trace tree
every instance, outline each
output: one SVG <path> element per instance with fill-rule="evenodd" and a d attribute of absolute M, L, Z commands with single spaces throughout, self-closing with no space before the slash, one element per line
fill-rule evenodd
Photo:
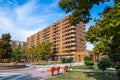
<path fill-rule="evenodd" d="M 5 34 L 2 34 L 2 37 L 0 41 L 0 58 L 4 59 L 5 58 L 11 58 L 12 56 L 12 49 L 10 43 L 10 39 L 11 37 L 9 33 Z"/>
<path fill-rule="evenodd" d="M 39 57 L 39 53 L 37 53 L 37 47 L 36 46 L 32 46 L 29 50 L 30 50 L 30 56 L 28 56 L 32 59 L 36 59 L 35 58 Z"/>
<path fill-rule="evenodd" d="M 25 58 L 25 54 L 23 53 L 25 53 L 23 47 L 22 48 L 19 44 L 19 46 L 13 48 L 13 51 L 12 56 L 15 60 L 19 60 L 23 58 Z"/>
<path fill-rule="evenodd" d="M 99 54 L 100 53 L 106 54 L 109 55 L 120 55 L 120 36 L 119 38 L 120 34 L 120 16 L 119 18 L 120 14 L 120 2 L 118 3 L 113 7 L 111 7 L 109 11 L 105 13 L 104 14 L 103 18 L 102 18 L 98 20 L 96 20 L 96 26 L 91 26 L 88 31 L 87 34 L 87 40 L 95 45 L 94 52 Z"/>
<path fill-rule="evenodd" d="M 70 23 L 71 25 L 75 25 L 81 21 L 85 23 L 89 22 L 90 18 L 91 20 L 90 13 L 90 8 L 91 10 L 94 4 L 99 5 L 101 3 L 108 2 L 112 0 L 61 0 L 59 2 L 60 9 L 61 8 L 67 13 L 71 12 L 72 14 L 70 17 Z M 117 3 L 120 2 L 120 0 L 113 0 L 116 4 Z"/>
<path fill-rule="evenodd" d="M 53 49 L 53 43 L 52 43 L 48 41 L 40 43 L 37 45 L 37 50 L 40 55 L 42 58 L 43 60 L 44 58 L 47 62 L 47 60 L 51 55 L 52 57 Z"/>
<path fill-rule="evenodd" d="M 100 40 L 99 37 L 96 36 L 99 36 L 99 29 L 100 31 L 99 27 L 95 26 L 90 26 L 89 30 L 87 32 L 87 36 L 86 34 L 87 38 L 87 41 L 92 43 L 95 44 Z"/>
<path fill-rule="evenodd" d="M 105 43 L 101 42 L 94 45 L 96 46 L 93 48 L 93 52 L 97 55 L 100 55 L 101 52 L 103 56 L 105 54 L 109 55 L 110 53 L 110 47 L 105 45 Z"/>

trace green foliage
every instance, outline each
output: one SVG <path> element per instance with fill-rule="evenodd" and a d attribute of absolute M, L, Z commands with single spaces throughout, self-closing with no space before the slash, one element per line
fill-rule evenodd
<path fill-rule="evenodd" d="M 118 63 L 114 63 L 112 67 L 116 69 L 117 73 L 117 75 L 119 79 L 120 80 L 120 64 Z"/>
<path fill-rule="evenodd" d="M 61 59 L 62 63 L 67 63 L 67 59 L 65 58 L 63 58 Z"/>
<path fill-rule="evenodd" d="M 85 56 L 84 59 L 84 61 L 92 61 L 92 58 L 89 56 Z"/>
<path fill-rule="evenodd" d="M 53 49 L 52 46 L 53 48 L 53 43 L 48 41 L 40 43 L 36 46 L 37 50 L 37 53 L 44 59 L 46 59 L 50 57 L 50 55 L 51 57 L 53 53 Z"/>
<path fill-rule="evenodd" d="M 111 73 L 111 72 L 108 72 L 104 74 L 103 73 L 93 72 L 92 73 L 90 72 L 88 73 L 88 72 L 79 72 L 78 70 L 76 73 L 75 71 L 70 71 L 70 72 L 55 77 L 49 78 L 45 80 L 119 80 L 119 79 L 117 79 L 117 77 L 116 74 L 114 72 Z M 106 75 L 105 74 L 106 74 Z"/>
<path fill-rule="evenodd" d="M 87 32 L 87 41 L 93 43 L 94 44 L 99 41 L 99 40 L 100 39 L 95 37 L 99 36 L 99 29 L 100 31 L 99 27 L 95 26 L 90 26 L 89 30 Z"/>
<path fill-rule="evenodd" d="M 70 68 L 75 69 L 82 69 L 80 70 L 92 69 L 98 70 L 98 69 L 97 65 L 91 66 L 81 65 L 79 66 L 73 66 Z"/>
<path fill-rule="evenodd" d="M 96 26 L 91 26 L 88 31 L 87 34 L 87 41 L 88 41 L 94 44 L 95 48 L 94 49 L 94 53 L 96 54 L 100 54 L 100 53 L 109 55 L 114 54 L 120 54 L 120 36 L 119 38 L 120 34 L 120 17 L 119 19 L 120 13 L 120 2 L 118 2 L 114 7 L 110 7 L 109 10 L 105 12 L 103 18 L 100 19 L 95 21 L 96 22 Z"/>
<path fill-rule="evenodd" d="M 53 49 L 52 46 L 53 48 L 53 43 L 48 41 L 39 43 L 35 46 L 33 46 L 29 49 L 28 49 L 26 53 L 30 55 L 26 55 L 31 59 L 37 59 L 41 57 L 42 59 L 47 61 L 47 58 L 51 57 L 53 53 Z"/>
<path fill-rule="evenodd" d="M 93 49 L 94 54 L 99 55 L 101 52 L 103 56 L 105 54 L 110 54 L 110 50 L 111 50 L 109 46 L 105 43 L 101 42 L 100 42 L 96 44 L 95 43 L 95 47 Z"/>
<path fill-rule="evenodd" d="M 87 69 L 95 69 L 95 67 L 93 66 L 87 66 Z"/>
<path fill-rule="evenodd" d="M 94 62 L 92 61 L 86 61 L 84 62 L 86 66 L 93 66 L 94 64 Z"/>
<path fill-rule="evenodd" d="M 29 54 L 29 58 L 31 58 L 32 59 L 38 57 L 36 56 L 40 57 L 39 56 L 37 53 L 37 48 L 34 46 L 33 46 L 28 50 L 30 50 Z"/>
<path fill-rule="evenodd" d="M 106 70 L 106 69 L 111 67 L 112 65 L 112 60 L 107 58 L 102 58 L 98 63 L 98 68 L 103 71 Z"/>
<path fill-rule="evenodd" d="M 60 8 L 62 9 L 67 13 L 72 12 L 72 15 L 70 17 L 70 21 L 71 25 L 75 25 L 81 21 L 85 23 L 89 22 L 90 18 L 91 19 L 90 15 L 90 11 L 92 8 L 94 4 L 100 5 L 99 4 L 101 3 L 108 2 L 111 0 L 60 0 L 59 3 Z M 118 0 L 112 0 L 116 3 L 117 3 L 120 1 Z"/>
<path fill-rule="evenodd" d="M 67 58 L 67 63 L 69 63 L 73 62 L 73 58 Z"/>
<path fill-rule="evenodd" d="M 103 53 L 104 49 L 105 48 L 104 43 L 100 43 L 96 44 L 93 50 L 95 54 Z"/>
<path fill-rule="evenodd" d="M 115 63 L 111 66 L 114 68 L 118 71 L 120 70 L 120 64 Z"/>
<path fill-rule="evenodd" d="M 12 49 L 10 43 L 10 39 L 11 37 L 9 33 L 7 34 L 2 34 L 2 37 L 0 41 L 0 58 L 3 58 L 1 59 L 6 58 L 11 58 L 12 56 Z"/>
<path fill-rule="evenodd" d="M 90 66 L 90 67 L 94 65 L 94 63 L 91 57 L 89 56 L 85 56 L 84 59 L 84 63 L 86 66 Z"/>
<path fill-rule="evenodd" d="M 73 62 L 73 58 L 63 58 L 61 59 L 62 63 L 68 63 Z"/>
<path fill-rule="evenodd" d="M 25 58 L 25 53 L 23 49 L 25 47 L 18 46 L 13 48 L 12 56 L 15 60 L 19 60 L 23 58 Z"/>

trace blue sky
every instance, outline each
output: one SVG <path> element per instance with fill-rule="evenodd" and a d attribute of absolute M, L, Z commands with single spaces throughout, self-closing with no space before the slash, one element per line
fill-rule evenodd
<path fill-rule="evenodd" d="M 46 27 L 54 23 L 68 15 L 69 14 L 65 14 L 65 12 L 59 8 L 58 4 L 59 0 L 0 0 L 0 38 L 3 33 L 10 33 L 12 37 L 11 39 L 13 40 L 26 41 L 29 36 Z M 108 5 L 113 5 L 113 2 L 108 2 L 106 3 L 99 5 L 101 6 L 94 5 L 94 6 L 90 12 L 91 12 L 91 16 L 94 20 L 94 18 L 98 19 L 100 17 L 97 14 L 100 12 L 102 12 L 105 6 Z M 92 20 L 87 24 L 86 25 L 86 29 L 87 31 L 90 26 L 90 25 L 94 25 L 94 22 Z M 87 43 L 87 49 L 90 50 L 93 48 L 93 47 L 94 46 L 89 43 Z"/>

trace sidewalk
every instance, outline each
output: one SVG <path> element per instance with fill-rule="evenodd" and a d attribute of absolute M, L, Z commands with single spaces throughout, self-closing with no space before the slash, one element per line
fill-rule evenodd
<path fill-rule="evenodd" d="M 70 66 L 70 63 L 66 63 L 68 64 L 60 64 L 46 65 L 34 65 L 28 64 L 26 65 L 30 67 L 25 68 L 15 69 L 4 70 L 0 70 L 0 74 L 1 72 L 0 76 L 0 80 L 45 80 L 47 78 L 51 77 L 51 73 L 47 72 L 47 69 L 53 67 L 60 66 L 60 67 L 68 65 L 66 66 Z M 83 63 L 71 63 L 72 66 L 81 65 L 83 65 Z M 63 73 L 61 70 L 60 73 Z"/>

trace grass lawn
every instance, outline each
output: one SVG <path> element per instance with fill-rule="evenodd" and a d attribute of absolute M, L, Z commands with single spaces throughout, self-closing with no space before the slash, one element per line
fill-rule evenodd
<path fill-rule="evenodd" d="M 98 66 L 97 65 L 96 63 L 94 66 L 86 66 L 86 65 L 74 66 L 70 67 L 73 69 L 77 69 L 86 70 L 91 70 L 89 69 L 95 70 L 99 70 Z M 107 68 L 107 70 L 113 70 L 115 68 Z"/>
<path fill-rule="evenodd" d="M 75 69 L 80 69 L 84 70 L 89 69 L 93 69 L 97 70 L 98 69 L 97 65 L 91 66 L 89 67 L 85 65 L 82 65 L 78 66 L 73 66 L 70 68 Z"/>
<path fill-rule="evenodd" d="M 90 73 L 76 72 L 67 72 L 69 73 L 65 73 L 55 77 L 46 79 L 47 80 L 118 80 L 117 75 L 116 77 L 116 73 Z"/>

